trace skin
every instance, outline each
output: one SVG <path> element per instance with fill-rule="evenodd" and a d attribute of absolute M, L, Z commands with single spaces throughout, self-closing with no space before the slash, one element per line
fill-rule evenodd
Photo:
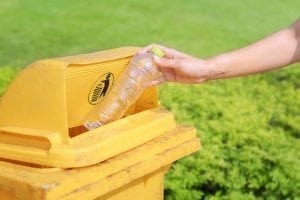
<path fill-rule="evenodd" d="M 176 82 L 190 84 L 196 84 L 211 80 L 222 79 L 241 76 L 263 72 L 272 70 L 292 64 L 300 61 L 300 19 L 299 19 L 290 26 L 272 34 L 248 46 L 207 59 L 200 59 L 167 47 L 159 45 L 156 45 L 165 52 L 165 56 L 161 58 L 155 56 L 154 61 L 163 75 L 149 83 L 151 85 L 155 85 L 167 82 Z M 138 54 L 148 52 L 154 44 L 147 46 L 138 52 Z"/>

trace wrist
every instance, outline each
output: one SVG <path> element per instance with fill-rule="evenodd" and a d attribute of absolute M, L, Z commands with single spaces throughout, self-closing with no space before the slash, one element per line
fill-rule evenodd
<path fill-rule="evenodd" d="M 204 61 L 207 67 L 208 71 L 208 80 L 213 80 L 225 78 L 230 75 L 230 72 L 226 67 L 229 60 L 228 56 L 225 55 L 227 54 L 222 54 L 208 59 Z"/>

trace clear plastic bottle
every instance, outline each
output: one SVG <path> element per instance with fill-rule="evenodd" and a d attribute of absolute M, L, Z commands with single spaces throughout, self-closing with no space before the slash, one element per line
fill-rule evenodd
<path fill-rule="evenodd" d="M 161 75 L 153 61 L 153 57 L 155 56 L 163 57 L 164 54 L 162 50 L 155 46 L 151 49 L 151 53 L 147 53 L 138 55 L 133 58 L 125 70 L 121 74 L 113 86 L 111 90 L 104 99 L 89 112 L 85 117 L 83 121 L 86 128 L 90 130 L 97 128 L 103 125 L 113 121 L 121 118 L 124 114 L 128 107 L 134 103 L 142 93 L 147 86 L 150 81 L 155 79 Z"/>

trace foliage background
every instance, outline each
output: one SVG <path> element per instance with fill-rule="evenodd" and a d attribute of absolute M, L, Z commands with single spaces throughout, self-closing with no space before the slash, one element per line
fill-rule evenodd
<path fill-rule="evenodd" d="M 173 166 L 166 178 L 165 199 L 299 199 L 300 183 L 300 147 L 299 143 L 300 131 L 300 77 L 299 64 L 275 72 L 240 78 L 211 82 L 200 85 L 189 85 L 167 84 L 160 86 L 160 100 L 163 105 L 174 113 L 178 122 L 195 126 L 202 141 L 202 149 L 193 155 L 179 161 Z M 6 86 L 18 70 L 37 59 L 79 54 L 124 46 L 143 46 L 149 43 L 160 43 L 203 58 L 208 57 L 246 45 L 290 24 L 299 17 L 300 1 L 296 0 L 253 0 L 249 1 L 235 0 L 192 0 L 188 1 L 170 0 L 161 1 L 157 0 L 148 1 L 132 0 L 122 1 L 112 0 L 108 1 L 78 0 L 68 1 L 0 0 L 0 7 L 0 93 L 3 93 Z"/>

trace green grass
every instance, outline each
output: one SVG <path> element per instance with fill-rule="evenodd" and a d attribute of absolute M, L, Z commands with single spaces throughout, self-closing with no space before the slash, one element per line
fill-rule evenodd
<path fill-rule="evenodd" d="M 171 0 L 150 2 L 135 0 L 121 2 L 116 0 L 112 0 L 108 2 L 88 0 L 83 1 L 75 0 L 71 2 L 66 0 L 40 2 L 32 0 L 23 1 L 13 0 L 1 0 L 0 5 L 0 25 L 1 29 L 0 36 L 0 47 L 1 51 L 0 60 L 1 65 L 22 66 L 41 58 L 68 55 L 89 52 L 129 45 L 135 45 L 142 46 L 149 43 L 157 42 L 200 56 L 208 56 L 245 45 L 279 28 L 286 26 L 298 17 L 298 8 L 299 4 L 292 0 L 288 1 L 270 0 L 262 2 L 258 0 L 253 0 L 246 3 L 241 0 L 222 1 L 198 0 L 184 2 Z"/>
<path fill-rule="evenodd" d="M 300 133 L 300 79 L 299 64 L 270 73 L 241 78 L 211 82 L 201 85 L 189 85 L 167 84 L 160 87 L 160 100 L 163 105 L 174 113 L 178 122 L 195 126 L 202 141 L 202 150 L 192 156 L 177 162 L 171 170 L 166 180 L 166 199 L 296 199 L 297 191 L 300 191 L 299 185 L 300 147 L 299 141 Z M 78 54 L 125 46 L 143 46 L 149 43 L 160 43 L 200 57 L 208 57 L 246 45 L 274 31 L 287 26 L 299 17 L 300 1 L 290 0 L 286 1 L 278 0 L 252 1 L 232 0 L 223 1 L 209 0 L 192 0 L 188 1 L 170 0 L 161 1 L 155 0 L 149 2 L 137 0 L 120 1 L 112 0 L 108 1 L 80 0 L 67 1 L 1 0 L 0 5 L 0 66 L 12 66 L 0 68 L 0 92 L 2 92 L 14 73 L 16 67 L 24 67 L 37 59 Z"/>

